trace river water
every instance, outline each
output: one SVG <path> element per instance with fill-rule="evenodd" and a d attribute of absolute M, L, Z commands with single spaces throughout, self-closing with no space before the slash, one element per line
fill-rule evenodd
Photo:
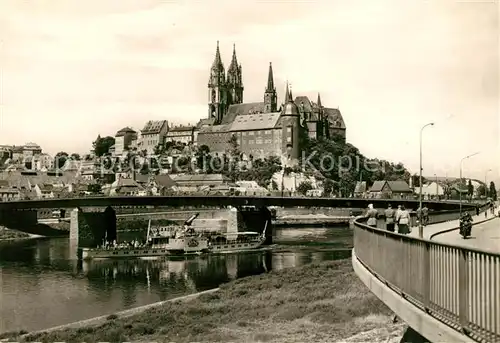
<path fill-rule="evenodd" d="M 0 242 L 0 332 L 23 330 L 33 331 L 107 314 L 213 288 L 234 279 L 302 265 L 313 262 L 349 258 L 352 245 L 352 232 L 347 228 L 281 228 L 275 230 L 274 245 L 270 250 L 230 254 L 167 258 L 152 260 L 104 260 L 87 262 L 71 260 L 68 238 L 36 239 L 12 242 Z M 119 233 L 119 240 L 129 238 L 130 233 Z"/>

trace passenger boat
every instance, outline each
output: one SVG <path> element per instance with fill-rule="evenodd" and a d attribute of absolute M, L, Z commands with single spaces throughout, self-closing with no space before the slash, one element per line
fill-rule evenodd
<path fill-rule="evenodd" d="M 95 248 L 81 248 L 81 258 L 85 260 L 104 258 L 134 258 L 157 257 L 168 255 L 189 254 L 218 253 L 225 253 L 242 251 L 261 247 L 265 242 L 266 239 L 267 221 L 262 234 L 255 232 L 241 232 L 209 234 L 198 233 L 193 229 L 189 227 L 198 214 L 196 214 L 185 222 L 184 228 L 176 226 L 162 227 L 151 230 L 151 220 L 149 221 L 147 235 L 145 244 L 141 245 L 137 244 L 124 246 L 120 245 L 114 246 L 105 245 Z"/>

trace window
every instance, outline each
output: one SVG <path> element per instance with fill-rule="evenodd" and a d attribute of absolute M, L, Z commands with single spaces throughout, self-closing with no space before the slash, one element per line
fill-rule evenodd
<path fill-rule="evenodd" d="M 292 138 L 291 137 L 287 137 L 287 142 L 290 143 L 292 142 Z"/>
<path fill-rule="evenodd" d="M 241 135 L 246 136 L 247 134 L 247 132 L 245 131 L 241 133 L 243 134 Z"/>
<path fill-rule="evenodd" d="M 254 134 L 253 130 L 252 132 L 251 130 L 249 133 L 250 136 L 253 136 Z"/>
<path fill-rule="evenodd" d="M 287 127 L 287 133 L 291 133 L 292 129 L 291 127 Z"/>
<path fill-rule="evenodd" d="M 258 138 L 260 139 L 256 139 L 256 144 L 262 144 L 262 139 Z"/>
<path fill-rule="evenodd" d="M 254 140 L 250 140 L 249 139 L 248 144 L 254 144 Z"/>

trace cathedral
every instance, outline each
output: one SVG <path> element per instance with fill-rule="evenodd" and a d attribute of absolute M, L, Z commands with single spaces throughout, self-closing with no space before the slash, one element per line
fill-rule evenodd
<path fill-rule="evenodd" d="M 285 97 L 279 107 L 276 89 L 274 83 L 273 68 L 270 62 L 267 81 L 262 101 L 243 103 L 243 87 L 242 66 L 238 63 L 235 46 L 229 67 L 226 73 L 217 41 L 217 47 L 208 82 L 208 117 L 200 121 L 197 126 L 197 146 L 207 145 L 212 153 L 223 153 L 229 148 L 228 142 L 232 136 L 236 137 L 240 150 L 244 155 L 259 158 L 271 155 L 285 157 L 294 160 L 298 159 L 301 154 L 304 134 L 314 139 L 339 135 L 345 139 L 346 129 L 341 113 L 338 109 L 323 107 L 319 93 L 316 102 L 311 101 L 307 96 L 298 96 L 294 99 L 292 93 L 287 84 Z"/>

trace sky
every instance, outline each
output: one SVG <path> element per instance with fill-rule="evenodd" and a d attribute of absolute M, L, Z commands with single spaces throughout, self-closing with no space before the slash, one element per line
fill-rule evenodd
<path fill-rule="evenodd" d="M 208 115 L 208 77 L 218 40 L 226 70 L 230 61 L 234 43 L 243 72 L 245 102 L 262 101 L 269 62 L 273 63 L 274 75 L 280 103 L 283 98 L 286 80 L 290 81 L 294 96 L 306 95 L 315 101 L 319 91 L 324 106 L 340 108 L 347 126 L 347 139 L 365 155 L 404 163 L 413 173 L 418 173 L 420 128 L 431 121 L 436 124 L 423 130 L 423 175 L 458 176 L 461 159 L 466 155 L 481 152 L 463 163 L 463 176 L 483 179 L 489 169 L 488 178 L 500 180 L 499 51 L 499 1 L 403 0 L 361 1 L 357 0 L 275 1 L 220 1 L 102 0 L 1 0 L 0 5 L 0 144 L 38 143 L 47 152 L 53 154 L 59 151 L 87 153 L 97 135 L 113 135 L 125 125 L 140 130 L 148 120 L 166 119 L 173 124 L 193 124 Z"/>

